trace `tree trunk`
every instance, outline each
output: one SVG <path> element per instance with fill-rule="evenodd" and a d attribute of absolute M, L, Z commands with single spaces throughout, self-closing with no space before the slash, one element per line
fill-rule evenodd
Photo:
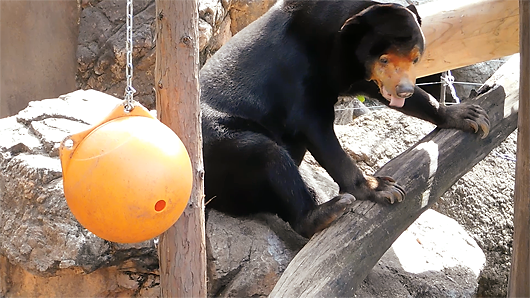
<path fill-rule="evenodd" d="M 192 193 L 187 207 L 175 225 L 160 237 L 159 249 L 160 265 L 160 281 L 162 297 L 206 297 L 206 258 L 203 178 L 204 174 L 202 156 L 202 139 L 201 134 L 198 75 L 199 69 L 198 36 L 198 0 L 172 1 L 156 0 L 157 37 L 156 44 L 155 85 L 157 99 L 157 110 L 159 119 L 171 128 L 180 137 L 187 149 L 192 163 L 194 179 Z"/>
<path fill-rule="evenodd" d="M 515 58 L 500 69 L 486 84 L 492 84 L 493 78 L 505 88 L 498 86 L 473 100 L 488 112 L 491 123 L 491 131 L 487 138 L 482 139 L 477 135 L 455 130 L 435 130 L 414 146 L 382 167 L 376 174 L 380 176 L 392 176 L 407 192 L 407 197 L 402 203 L 386 206 L 367 201 L 356 201 L 351 212 L 347 213 L 330 227 L 312 238 L 291 262 L 271 293 L 269 297 L 352 297 L 370 270 L 403 231 L 441 196 L 448 188 L 506 138 L 517 127 L 519 60 Z"/>
<path fill-rule="evenodd" d="M 518 1 L 510 0 L 446 0 L 433 2 L 418 6 L 418 11 L 422 19 L 422 28 L 424 32 L 427 46 L 426 51 L 418 68 L 418 76 L 420 77 L 506 56 L 519 52 L 519 16 Z"/>
<path fill-rule="evenodd" d="M 530 183 L 530 81 L 530 77 L 528 73 L 530 66 L 530 3 L 526 0 L 520 0 L 520 13 L 521 19 L 520 23 L 521 37 L 521 60 L 520 67 L 521 71 L 520 90 L 520 108 L 521 112 L 518 121 L 517 157 L 516 164 L 516 175 L 514 199 L 514 230 L 513 251 L 511 269 L 508 291 L 508 297 L 530 297 Z"/>

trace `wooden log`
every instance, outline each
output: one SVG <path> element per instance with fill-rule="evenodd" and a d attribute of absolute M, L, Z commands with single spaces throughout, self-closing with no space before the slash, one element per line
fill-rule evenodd
<path fill-rule="evenodd" d="M 487 138 L 482 140 L 476 135 L 454 130 L 435 130 L 414 146 L 382 167 L 375 175 L 394 177 L 407 191 L 407 198 L 401 203 L 390 206 L 385 206 L 366 201 L 356 201 L 351 212 L 347 213 L 330 227 L 312 238 L 304 248 L 297 254 L 279 280 L 269 297 L 352 297 L 370 270 L 395 240 L 419 215 L 433 204 L 448 188 L 506 138 L 516 128 L 518 105 L 518 57 L 514 57 L 495 74 L 487 84 L 500 83 L 505 87 L 496 86 L 486 93 L 473 100 L 488 112 L 491 122 L 491 131 Z"/>
<path fill-rule="evenodd" d="M 530 68 L 530 3 L 526 0 L 520 0 L 521 60 L 520 69 L 525 71 L 521 71 L 520 86 L 520 112 L 518 122 L 518 129 L 516 171 L 516 175 L 514 199 L 514 230 L 513 251 L 508 291 L 508 297 L 530 297 L 530 185 L 529 187 L 530 178 L 530 76 L 527 70 Z"/>
<path fill-rule="evenodd" d="M 519 52 L 519 18 L 518 1 L 494 0 L 446 0 L 433 2 L 418 6 L 418 10 L 423 22 L 422 26 L 427 44 L 425 53 L 418 67 L 418 76 L 420 77 L 445 71 L 513 54 Z"/>
<path fill-rule="evenodd" d="M 198 0 L 172 1 L 156 0 L 157 37 L 156 42 L 155 87 L 159 119 L 173 130 L 181 139 L 188 151 L 193 169 L 193 187 L 188 206 L 174 226 L 160 236 L 159 248 L 161 297 L 206 297 L 206 256 L 204 200 L 202 145 L 199 99 L 199 86 L 198 82 L 199 68 Z"/>

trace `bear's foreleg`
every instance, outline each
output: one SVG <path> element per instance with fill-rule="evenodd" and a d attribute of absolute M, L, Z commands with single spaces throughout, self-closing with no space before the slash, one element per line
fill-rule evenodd
<path fill-rule="evenodd" d="M 320 164 L 330 175 L 339 186 L 341 194 L 348 193 L 360 200 L 369 200 L 381 203 L 390 203 L 401 202 L 405 196 L 405 190 L 400 186 L 390 177 L 379 177 L 365 176 L 357 166 L 350 156 L 343 150 L 334 132 L 332 124 L 328 125 L 324 124 L 319 125 L 315 120 L 313 127 L 307 135 L 309 142 L 307 147 L 311 153 Z"/>
<path fill-rule="evenodd" d="M 451 128 L 480 134 L 483 139 L 489 134 L 490 124 L 488 116 L 485 110 L 481 107 L 477 105 L 464 103 L 446 106 L 441 104 L 432 96 L 418 87 L 415 87 L 415 93 L 409 98 L 407 98 L 403 107 L 395 109 L 409 115 L 426 120 L 436 125 L 441 128 Z"/>

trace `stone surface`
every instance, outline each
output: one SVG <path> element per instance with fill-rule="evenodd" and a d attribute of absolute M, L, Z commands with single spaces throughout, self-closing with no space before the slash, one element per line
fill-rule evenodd
<path fill-rule="evenodd" d="M 453 70 L 451 72 L 455 79 L 454 87 L 458 97 L 462 99 L 469 98 L 472 90 L 476 90 L 501 66 L 510 58 L 505 56 L 504 58 L 483 62 Z M 454 102 L 450 93 L 450 90 L 447 86 L 446 97 L 448 102 Z"/>
<path fill-rule="evenodd" d="M 208 241 L 209 279 L 208 292 L 210 297 L 266 297 L 270 292 L 285 269 L 296 253 L 308 241 L 296 233 L 284 222 L 276 216 L 263 214 L 254 219 L 242 218 L 234 218 L 212 210 L 208 214 L 207 229 Z"/>
<path fill-rule="evenodd" d="M 2 270 L 11 270 L 1 277 L 10 276 L 11 280 L 0 292 L 24 296 L 48 296 L 38 285 L 33 288 L 29 282 L 23 290 L 17 281 L 53 278 L 69 272 L 94 277 L 89 274 L 101 268 L 127 264 L 125 269 L 115 269 L 115 272 L 133 272 L 146 278 L 158 267 L 157 254 L 152 240 L 133 245 L 121 245 L 102 240 L 80 226 L 68 209 L 62 190 L 62 175 L 60 162 L 58 158 L 58 143 L 68 135 L 85 129 L 98 121 L 119 103 L 119 99 L 94 91 L 78 91 L 59 98 L 33 102 L 16 116 L 0 119 L 0 255 L 11 265 Z M 49 291 L 60 293 L 61 288 L 50 286 Z"/>
<path fill-rule="evenodd" d="M 87 89 L 96 89 L 118 97 L 123 97 L 125 88 L 126 40 L 126 30 L 125 21 L 126 1 L 114 0 L 93 1 L 93 3 L 81 11 L 77 56 L 78 64 L 77 83 L 80 88 Z M 154 0 L 134 1 L 133 42 L 134 86 L 137 91 L 135 98 L 147 107 L 154 107 L 154 93 L 152 89 L 154 79 L 153 74 L 155 58 L 154 20 L 155 10 Z"/>
<path fill-rule="evenodd" d="M 258 18 L 278 1 L 276 0 L 232 0 L 231 10 L 229 11 L 231 20 L 231 27 L 232 35 L 240 31 L 250 23 Z"/>
<path fill-rule="evenodd" d="M 83 272 L 73 268 L 60 270 L 51 276 L 46 276 L 34 275 L 25 270 L 20 266 L 11 264 L 5 257 L 0 256 L 0 297 L 154 297 L 159 297 L 159 277 L 157 273 L 135 272 L 124 266 L 115 266 L 102 268 L 98 269 L 90 274 L 83 274 Z"/>
<path fill-rule="evenodd" d="M 508 280 L 511 263 L 513 232 L 513 204 L 515 177 L 515 167 L 517 132 L 516 130 L 498 147 L 447 191 L 433 208 L 438 211 L 457 220 L 469 232 L 486 254 L 487 264 L 480 276 L 478 297 L 506 297 Z"/>
<path fill-rule="evenodd" d="M 335 118 L 334 125 L 345 125 L 349 124 L 356 118 L 360 116 L 370 112 L 369 108 L 364 105 L 361 101 L 355 97 L 348 97 L 339 97 L 338 101 L 335 106 Z"/>
<path fill-rule="evenodd" d="M 118 0 L 84 0 L 82 4 L 77 54 L 78 67 L 77 76 L 77 84 L 79 88 L 100 90 L 117 97 L 123 97 L 125 88 L 126 36 L 125 16 L 126 6 L 126 1 Z M 199 5 L 199 45 L 201 65 L 233 35 L 267 11 L 277 0 L 200 0 Z M 153 89 L 155 56 L 155 17 L 156 9 L 154 0 L 139 0 L 134 2 L 133 41 L 133 64 L 134 68 L 133 85 L 137 92 L 134 97 L 149 109 L 155 109 L 155 94 Z"/>
<path fill-rule="evenodd" d="M 78 285 L 78 293 L 88 296 L 116 296 L 120 295 L 143 297 L 158 295 L 158 266 L 156 250 L 152 241 L 131 245 L 117 244 L 102 240 L 81 227 L 68 210 L 62 192 L 62 182 L 55 142 L 100 120 L 120 101 L 97 91 L 78 91 L 56 99 L 50 99 L 32 103 L 29 107 L 14 117 L 0 119 L 0 277 L 0 296 L 71 296 L 71 285 Z M 415 225 L 424 229 L 411 227 L 375 268 L 364 283 L 358 295 L 379 297 L 385 293 L 392 293 L 393 297 L 406 297 L 420 293 L 429 293 L 437 297 L 468 296 L 477 286 L 476 278 L 478 262 L 470 262 L 468 250 L 474 255 L 481 255 L 475 244 L 450 220 L 438 221 L 439 216 L 431 214 Z M 291 230 L 287 224 L 273 215 L 262 215 L 250 218 L 234 218 L 212 211 L 208 213 L 207 229 L 209 270 L 209 292 L 211 296 L 232 297 L 266 297 L 291 259 L 306 241 Z M 351 126 L 335 126 L 341 142 L 366 172 L 372 172 L 391 158 L 407 148 L 432 129 L 431 124 L 386 109 L 357 118 Z M 323 202 L 332 197 L 339 190 L 322 168 L 308 155 L 302 167 L 304 176 Z M 423 258 L 407 258 L 407 252 Z"/>
<path fill-rule="evenodd" d="M 505 141 L 451 187 L 432 208 L 454 219 L 462 225 L 483 250 L 486 257 L 486 265 L 479 277 L 478 297 L 505 297 L 507 293 L 507 284 L 511 262 L 513 227 L 513 196 L 515 176 L 516 139 L 518 134 L 514 131 Z M 354 120 L 355 129 L 348 126 L 336 126 L 336 130 L 345 148 L 353 153 L 352 155 L 358 162 L 359 167 L 367 174 L 371 174 L 397 154 L 414 144 L 419 138 L 431 130 L 432 126 L 424 122 L 386 110 L 364 115 Z M 379 121 L 380 125 L 373 126 L 374 121 Z M 381 117 L 380 113 L 387 114 Z"/>
<path fill-rule="evenodd" d="M 356 294 L 357 297 L 474 297 L 478 286 L 477 279 L 485 263 L 485 255 L 476 243 L 456 221 L 433 210 L 427 210 L 398 238 L 369 274 Z"/>

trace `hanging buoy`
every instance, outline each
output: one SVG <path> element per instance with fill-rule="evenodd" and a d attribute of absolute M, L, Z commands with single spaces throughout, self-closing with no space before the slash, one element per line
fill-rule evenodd
<path fill-rule="evenodd" d="M 61 143 L 60 153 L 63 175 L 64 192 L 68 206 L 81 225 L 99 237 L 110 241 L 122 243 L 134 243 L 148 240 L 161 234 L 175 223 L 187 205 L 192 186 L 192 168 L 188 154 L 183 144 L 174 132 L 151 115 L 146 109 L 139 105 L 134 106 L 130 112 L 126 112 L 123 105 L 119 105 L 105 120 L 86 131 L 70 136 Z"/>

